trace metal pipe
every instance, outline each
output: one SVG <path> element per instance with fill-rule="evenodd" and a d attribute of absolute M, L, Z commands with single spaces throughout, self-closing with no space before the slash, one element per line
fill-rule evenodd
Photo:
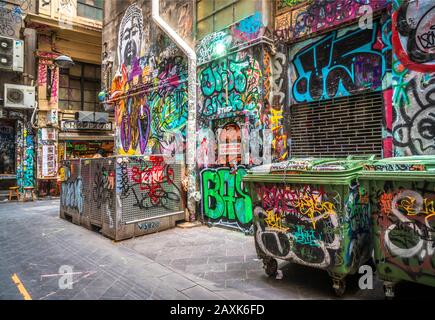
<path fill-rule="evenodd" d="M 159 0 L 152 0 L 152 19 L 175 43 L 186 55 L 188 59 L 188 112 L 187 133 L 186 137 L 187 141 L 186 156 L 188 182 L 187 205 L 190 215 L 190 220 L 194 222 L 196 214 L 196 203 L 195 199 L 196 191 L 196 169 L 195 165 L 196 153 L 196 88 L 196 64 L 197 58 L 195 50 L 185 41 L 177 33 L 169 24 L 160 17 L 160 5 Z"/>

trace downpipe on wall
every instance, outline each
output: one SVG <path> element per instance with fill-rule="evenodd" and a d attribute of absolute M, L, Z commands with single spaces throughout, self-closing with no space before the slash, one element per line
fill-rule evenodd
<path fill-rule="evenodd" d="M 196 153 L 196 67 L 197 58 L 195 50 L 189 46 L 189 44 L 180 37 L 177 33 L 160 15 L 160 5 L 159 0 L 152 0 L 152 19 L 175 43 L 186 55 L 188 59 L 188 113 L 187 132 L 186 139 L 187 141 L 186 156 L 188 184 L 187 201 L 187 207 L 190 214 L 189 221 L 195 221 L 196 213 L 196 197 L 197 193 L 196 182 L 196 169 L 195 165 Z"/>

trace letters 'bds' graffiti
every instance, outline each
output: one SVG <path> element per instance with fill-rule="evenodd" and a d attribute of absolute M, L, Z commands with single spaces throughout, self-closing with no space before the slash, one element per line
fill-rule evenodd
<path fill-rule="evenodd" d="M 386 74 L 391 71 L 391 45 L 390 34 L 391 18 L 381 24 L 379 20 L 373 23 L 373 29 L 361 29 L 357 26 L 348 28 L 338 31 L 334 31 L 323 37 L 311 39 L 298 44 L 290 50 L 290 58 L 292 58 L 290 66 L 291 80 L 291 91 L 292 99 L 295 103 L 310 102 L 335 98 L 342 96 L 348 96 L 364 90 L 382 90 Z"/>
<path fill-rule="evenodd" d="M 248 192 L 242 181 L 243 176 L 247 173 L 245 168 L 241 166 L 235 170 L 225 167 L 214 169 L 204 169 L 201 173 L 202 211 L 205 219 L 214 225 L 220 225 L 238 229 L 248 233 L 252 234 L 253 230 L 252 221 L 252 203 Z"/>

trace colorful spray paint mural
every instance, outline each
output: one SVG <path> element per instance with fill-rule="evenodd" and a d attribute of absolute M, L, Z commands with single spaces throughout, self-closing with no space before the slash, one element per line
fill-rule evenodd
<path fill-rule="evenodd" d="M 391 65 L 391 46 L 390 33 L 391 19 L 381 22 L 380 20 L 374 21 L 372 29 L 362 29 L 357 26 L 334 31 L 322 37 L 315 38 L 299 43 L 291 48 L 289 56 L 292 60 L 290 65 L 291 89 L 292 103 L 310 102 L 351 95 L 366 90 L 381 91 L 385 86 L 384 82 L 388 82 Z"/>
<path fill-rule="evenodd" d="M 214 33 L 204 38 L 197 46 L 198 60 L 200 66 L 198 71 L 199 93 L 197 119 L 198 123 L 197 146 L 198 166 L 201 170 L 201 209 L 203 217 L 213 224 L 228 226 L 248 232 L 252 232 L 252 205 L 248 194 L 241 180 L 250 166 L 287 158 L 287 136 L 282 124 L 282 111 L 285 100 L 285 68 L 286 56 L 280 53 L 274 58 L 260 45 L 234 53 L 230 52 L 247 41 L 258 41 L 265 32 L 261 14 L 257 13 L 222 31 Z"/>
<path fill-rule="evenodd" d="M 218 165 L 223 167 L 216 169 L 204 169 L 201 173 L 202 213 L 205 219 L 215 224 L 225 225 L 237 228 L 247 232 L 252 228 L 252 206 L 249 197 L 241 184 L 241 179 L 246 173 L 244 167 L 237 167 L 243 163 L 249 165 L 249 161 L 261 161 L 259 152 L 252 159 L 249 155 L 249 147 L 246 143 L 249 131 L 261 132 L 263 126 L 260 118 L 262 105 L 260 80 L 262 75 L 259 62 L 252 55 L 245 51 L 208 63 L 199 71 L 200 95 L 198 111 L 198 118 L 200 130 L 198 134 L 198 165 L 206 167 Z M 257 140 L 261 140 L 259 134 Z M 244 149 L 248 154 L 247 158 Z"/>
<path fill-rule="evenodd" d="M 233 49 L 238 46 L 246 44 L 248 42 L 257 40 L 265 34 L 266 30 L 265 26 L 263 25 L 261 13 L 257 12 L 256 13 L 229 27 L 221 31 L 212 33 L 204 37 L 198 44 L 196 48 L 198 65 L 202 64 L 226 55 Z"/>
<path fill-rule="evenodd" d="M 323 30 L 330 29 L 339 25 L 375 12 L 388 6 L 389 0 L 315 0 L 313 1 L 307 1 L 306 5 L 297 7 L 294 9 L 276 17 L 274 38 L 281 41 L 294 40 Z M 276 0 L 282 3 L 276 8 L 283 8 L 296 5 L 300 1 L 292 0 Z"/>
<path fill-rule="evenodd" d="M 112 82 L 111 99 L 116 105 L 116 122 L 117 126 L 116 143 L 117 153 L 123 155 L 132 155 L 155 154 L 173 155 L 184 151 L 185 131 L 188 110 L 187 97 L 187 67 L 186 60 L 178 49 L 167 40 L 163 49 L 157 54 L 158 48 L 148 48 L 148 52 L 140 56 L 143 51 L 143 20 L 142 11 L 137 5 L 132 5 L 126 11 L 120 24 L 118 40 L 118 56 L 119 70 Z"/>
<path fill-rule="evenodd" d="M 17 131 L 17 146 L 16 151 L 17 173 L 17 184 L 20 189 L 21 193 L 25 187 L 34 187 L 35 167 L 35 147 L 33 130 L 30 123 L 24 123 L 18 120 Z"/>
<path fill-rule="evenodd" d="M 259 185 L 255 186 L 256 199 L 258 204 L 254 211 L 256 225 L 256 242 L 262 252 L 268 256 L 293 261 L 303 265 L 330 270 L 337 268 L 353 268 L 367 257 L 369 250 L 367 246 L 371 235 L 370 230 L 370 216 L 367 193 L 357 184 L 353 184 L 344 193 L 340 186 L 337 190 L 331 187 L 312 185 Z"/>
<path fill-rule="evenodd" d="M 239 167 L 236 171 L 230 168 L 222 167 L 215 169 L 204 169 L 201 173 L 202 211 L 204 216 L 208 218 L 212 223 L 234 227 L 248 233 L 253 233 L 252 216 L 252 201 L 242 181 L 243 176 L 247 173 L 245 167 Z"/>
<path fill-rule="evenodd" d="M 382 278 L 397 280 L 403 279 L 433 285 L 435 281 L 434 233 L 435 199 L 434 184 L 427 182 L 420 182 L 400 184 L 389 181 L 385 182 L 378 182 L 375 188 L 378 192 L 376 199 L 374 216 L 376 231 L 380 236 L 377 241 L 379 246 L 378 253 L 380 260 L 378 266 Z"/>
<path fill-rule="evenodd" d="M 392 98 L 393 108 L 393 122 L 392 127 L 394 142 L 394 155 L 398 156 L 407 155 L 430 155 L 435 154 L 435 44 L 435 6 L 432 1 L 421 1 L 417 2 L 403 1 L 396 1 L 393 15 L 393 44 L 394 48 L 393 73 L 393 94 Z"/>

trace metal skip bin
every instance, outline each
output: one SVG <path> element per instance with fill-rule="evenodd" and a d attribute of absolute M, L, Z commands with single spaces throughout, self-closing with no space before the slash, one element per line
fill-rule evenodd
<path fill-rule="evenodd" d="M 373 227 L 374 231 L 374 255 L 378 277 L 384 281 L 384 287 L 386 298 L 394 298 L 394 285 L 400 281 L 408 281 L 435 287 L 435 258 L 434 254 L 435 228 L 435 156 L 415 156 L 384 159 L 370 164 L 366 164 L 361 174 L 361 182 L 371 194 Z"/>
<path fill-rule="evenodd" d="M 177 221 L 184 220 L 185 216 L 185 194 L 182 187 L 183 165 L 161 156 L 118 156 L 106 158 L 64 161 L 61 171 L 62 187 L 61 198 L 60 217 L 66 219 L 90 229 L 100 229 L 102 234 L 115 240 L 120 240 L 155 232 L 174 227 Z"/>
<path fill-rule="evenodd" d="M 254 167 L 242 180 L 248 184 L 254 206 L 254 221 L 255 243 L 258 255 L 263 261 L 266 273 L 270 276 L 277 274 L 278 263 L 276 259 L 286 260 L 310 267 L 326 270 L 333 279 L 333 287 L 338 297 L 345 292 L 345 277 L 358 271 L 360 266 L 370 259 L 372 248 L 369 196 L 366 191 L 358 182 L 358 175 L 365 160 L 349 157 L 345 159 L 294 159 L 279 163 Z"/>

